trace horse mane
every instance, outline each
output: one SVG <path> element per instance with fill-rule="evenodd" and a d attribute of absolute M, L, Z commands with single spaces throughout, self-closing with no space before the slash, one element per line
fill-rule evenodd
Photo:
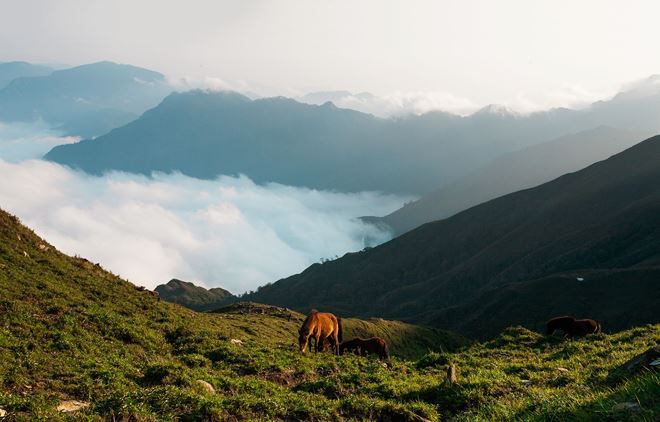
<path fill-rule="evenodd" d="M 548 321 L 549 322 L 569 321 L 574 321 L 577 319 L 573 316 L 569 315 L 565 316 L 562 316 L 553 318 Z"/>
<path fill-rule="evenodd" d="M 300 329 L 299 328 L 299 333 L 303 333 L 304 330 L 306 333 L 310 331 L 310 327 L 312 324 L 313 317 L 315 313 L 319 313 L 317 312 L 319 311 L 313 310 L 311 314 L 307 316 Z"/>

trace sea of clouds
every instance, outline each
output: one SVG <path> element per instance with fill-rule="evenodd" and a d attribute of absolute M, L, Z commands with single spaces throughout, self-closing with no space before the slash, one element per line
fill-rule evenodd
<path fill-rule="evenodd" d="M 412 198 L 369 192 L 347 194 L 294 187 L 277 184 L 257 185 L 245 176 L 236 177 L 222 176 L 215 180 L 201 180 L 178 174 L 155 174 L 151 177 L 117 172 L 100 177 L 88 175 L 38 158 L 54 145 L 77 141 L 72 138 L 62 138 L 44 128 L 1 124 L 0 133 L 0 208 L 18 216 L 22 222 L 63 252 L 84 257 L 137 284 L 152 288 L 173 278 L 188 280 L 207 287 L 221 286 L 235 293 L 241 293 L 300 271 L 313 263 L 389 240 L 390 235 L 355 218 L 364 215 L 385 215 Z"/>

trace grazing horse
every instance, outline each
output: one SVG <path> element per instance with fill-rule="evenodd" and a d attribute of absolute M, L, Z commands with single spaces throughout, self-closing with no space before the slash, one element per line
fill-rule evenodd
<path fill-rule="evenodd" d="M 571 316 L 564 316 L 551 319 L 546 324 L 546 335 L 552 335 L 557 330 L 561 330 L 564 334 L 565 337 L 571 338 L 575 336 L 585 336 L 589 334 L 599 333 L 601 330 L 601 326 L 600 322 L 592 319 L 582 319 L 578 320 Z"/>
<path fill-rule="evenodd" d="M 338 332 L 338 338 L 339 342 L 340 346 L 343 341 L 343 326 L 341 317 L 337 317 L 339 329 Z M 321 346 L 320 348 L 322 352 L 325 352 L 329 350 L 331 345 L 330 341 L 326 338 L 327 339 L 321 339 Z M 309 346 L 311 350 L 311 342 L 312 338 L 310 336 L 309 342 Z"/>
<path fill-rule="evenodd" d="M 347 352 L 352 352 L 364 356 L 368 354 L 376 354 L 381 359 L 388 361 L 390 360 L 390 355 L 388 345 L 384 339 L 377 337 L 372 337 L 367 339 L 357 338 L 344 342 L 340 346 L 340 354 Z"/>
<path fill-rule="evenodd" d="M 321 351 L 324 346 L 325 341 L 328 341 L 335 354 L 339 354 L 339 349 L 340 339 L 342 335 L 342 329 L 340 321 L 333 313 L 324 313 L 313 310 L 305 320 L 299 331 L 299 345 L 301 352 L 305 353 L 312 338 L 315 340 L 315 352 Z"/>

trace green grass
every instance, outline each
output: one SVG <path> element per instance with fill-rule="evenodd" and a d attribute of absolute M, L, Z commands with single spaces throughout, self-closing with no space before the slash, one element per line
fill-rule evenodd
<path fill-rule="evenodd" d="M 468 344 L 461 336 L 393 321 L 345 319 L 346 337 L 380 335 L 390 340 L 394 356 L 392 367 L 385 367 L 377 360 L 353 356 L 302 354 L 296 348 L 296 333 L 302 317 L 296 313 L 292 319 L 267 314 L 199 313 L 161 301 L 84 259 L 62 255 L 7 214 L 0 211 L 0 407 L 9 412 L 9 420 L 91 420 L 129 417 L 135 420 L 298 420 L 540 420 L 657 420 L 660 415 L 660 381 L 656 371 L 630 376 L 613 371 L 618 365 L 660 341 L 660 324 L 640 327 L 612 335 L 599 334 L 585 339 L 570 341 L 545 337 L 522 328 L 510 328 L 490 342 Z M 58 414 L 54 409 L 61 400 L 74 399 L 90 402 L 90 407 L 75 414 Z M 613 405 L 626 401 L 640 404 L 640 413 L 614 413 Z M 458 368 L 459 384 L 451 386 L 444 384 L 446 366 L 451 363 Z M 215 387 L 216 393 L 205 392 L 195 381 L 204 379 Z M 241 339 L 242 345 L 232 344 L 231 339 Z"/>

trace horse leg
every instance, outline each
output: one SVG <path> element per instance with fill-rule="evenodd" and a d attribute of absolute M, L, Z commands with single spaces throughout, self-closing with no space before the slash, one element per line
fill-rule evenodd
<path fill-rule="evenodd" d="M 339 345 L 338 332 L 336 331 L 334 331 L 332 336 L 333 348 L 334 354 L 339 355 Z"/>
<path fill-rule="evenodd" d="M 320 347 L 322 347 L 321 338 L 320 332 L 319 334 L 318 332 L 315 336 L 316 347 L 315 348 L 316 353 L 318 353 L 320 351 Z"/>

